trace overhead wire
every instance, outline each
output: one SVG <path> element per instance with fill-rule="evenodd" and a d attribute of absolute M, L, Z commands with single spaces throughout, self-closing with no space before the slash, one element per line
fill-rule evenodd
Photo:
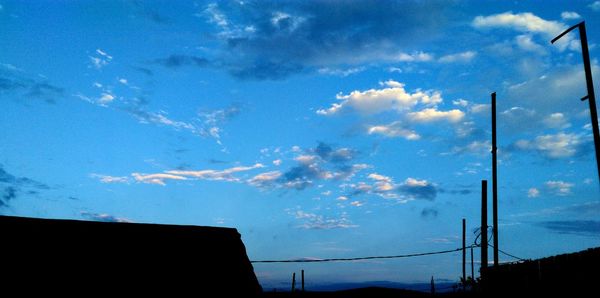
<path fill-rule="evenodd" d="M 449 250 L 407 254 L 400 255 L 378 256 L 357 257 L 347 258 L 328 258 L 320 259 L 322 258 L 308 259 L 294 259 L 272 260 L 251 260 L 250 263 L 306 263 L 329 262 L 334 262 L 355 261 L 362 260 L 383 259 L 387 259 L 404 258 L 424 256 L 450 253 L 460 251 L 464 248 L 458 248 Z M 479 247 L 476 245 L 469 246 L 464 249 L 468 249 L 472 247 Z"/>

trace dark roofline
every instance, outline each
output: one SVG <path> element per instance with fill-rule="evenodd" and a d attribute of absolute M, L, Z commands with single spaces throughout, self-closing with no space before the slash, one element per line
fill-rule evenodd
<path fill-rule="evenodd" d="M 145 223 L 117 222 L 108 222 L 87 220 L 71 219 L 53 219 L 29 217 L 14 216 L 0 215 L 0 222 L 6 222 L 11 221 L 16 222 L 38 224 L 73 224 L 78 225 L 101 226 L 115 225 L 134 227 L 138 227 L 144 229 L 151 229 L 159 228 L 164 229 L 191 230 L 211 232 L 228 233 L 240 235 L 239 234 L 236 228 L 222 227 L 187 225 L 167 224 Z"/>

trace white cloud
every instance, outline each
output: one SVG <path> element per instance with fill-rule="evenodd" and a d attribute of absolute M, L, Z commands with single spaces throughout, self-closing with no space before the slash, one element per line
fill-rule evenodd
<path fill-rule="evenodd" d="M 365 67 L 359 67 L 344 69 L 335 69 L 327 67 L 322 68 L 318 69 L 318 73 L 320 74 L 336 76 L 345 77 L 358 73 L 359 73 L 365 70 Z"/>
<path fill-rule="evenodd" d="M 527 193 L 527 196 L 530 198 L 534 198 L 539 197 L 540 193 L 540 191 L 536 188 L 530 188 Z"/>
<path fill-rule="evenodd" d="M 478 54 L 474 51 L 466 51 L 459 53 L 442 56 L 437 60 L 442 63 L 465 62 L 469 62 Z"/>
<path fill-rule="evenodd" d="M 408 117 L 413 121 L 422 123 L 438 121 L 447 121 L 455 123 L 463 119 L 465 113 L 457 109 L 453 109 L 448 111 L 439 111 L 434 108 L 428 108 L 420 111 L 408 113 Z"/>
<path fill-rule="evenodd" d="M 296 157 L 293 159 L 299 162 L 299 163 L 306 164 L 306 165 L 313 164 L 319 160 L 320 160 L 319 156 L 315 155 L 301 155 Z"/>
<path fill-rule="evenodd" d="M 570 11 L 565 11 L 561 13 L 561 18 L 564 20 L 572 20 L 581 18 L 581 17 L 578 13 Z M 599 4 L 600 7 L 600 2 L 598 2 Z"/>
<path fill-rule="evenodd" d="M 583 180 L 583 183 L 587 185 L 589 185 L 594 181 L 590 178 L 587 178 Z"/>
<path fill-rule="evenodd" d="M 307 229 L 327 229 L 350 228 L 355 228 L 359 226 L 354 224 L 348 219 L 347 213 L 343 213 L 338 217 L 325 217 L 325 216 L 312 213 L 308 213 L 301 210 L 297 210 L 293 212 L 288 212 L 293 215 L 294 215 L 296 219 L 303 221 L 303 223 L 297 227 Z"/>
<path fill-rule="evenodd" d="M 240 179 L 232 175 L 239 172 L 247 171 L 264 167 L 265 166 L 257 162 L 254 166 L 240 166 L 222 170 L 212 170 L 212 169 L 193 171 L 188 171 L 176 170 L 166 171 L 166 173 L 174 175 L 181 176 L 189 177 L 202 180 L 221 180 L 233 182 L 241 180 Z"/>
<path fill-rule="evenodd" d="M 332 115 L 338 113 L 343 109 L 351 109 L 363 114 L 374 114 L 389 111 L 403 111 L 411 108 L 419 103 L 427 105 L 435 105 L 442 102 L 441 94 L 437 91 L 430 92 L 417 90 L 413 93 L 406 92 L 404 84 L 393 80 L 389 80 L 380 84 L 385 87 L 381 89 L 371 89 L 363 91 L 356 90 L 346 95 L 339 93 L 336 97 L 342 103 L 334 103 L 330 108 L 317 110 L 317 114 L 324 115 Z"/>
<path fill-rule="evenodd" d="M 364 205 L 365 204 L 359 201 L 354 201 L 349 204 L 356 207 L 360 207 Z"/>
<path fill-rule="evenodd" d="M 542 55 L 546 54 L 546 50 L 540 45 L 533 41 L 531 35 L 526 34 L 524 35 L 518 35 L 515 39 L 517 46 L 522 49 L 526 51 L 537 53 Z"/>
<path fill-rule="evenodd" d="M 386 125 L 377 125 L 368 127 L 368 134 L 378 134 L 383 135 L 387 137 L 402 137 L 408 140 L 418 140 L 422 137 L 413 130 L 403 127 L 400 121 L 396 121 Z"/>
<path fill-rule="evenodd" d="M 505 12 L 503 13 L 487 16 L 478 16 L 473 20 L 472 25 L 477 28 L 509 28 L 519 32 L 540 34 L 544 39 L 550 40 L 567 29 L 566 25 L 560 22 L 554 21 L 548 21 L 528 12 L 515 14 L 511 12 Z M 565 35 L 557 44 L 561 50 L 563 50 L 568 47 L 573 39 L 570 35 Z"/>
<path fill-rule="evenodd" d="M 375 173 L 368 174 L 368 178 L 373 180 L 376 181 L 375 184 L 375 190 L 379 192 L 385 192 L 393 190 L 396 187 L 391 177 L 386 176 Z"/>
<path fill-rule="evenodd" d="M 600 1 L 596 1 L 588 5 L 589 8 L 595 11 L 600 11 Z"/>
<path fill-rule="evenodd" d="M 406 179 L 404 183 L 409 186 L 425 186 L 429 185 L 429 182 L 426 180 L 419 180 L 414 178 L 410 178 L 410 177 Z"/>
<path fill-rule="evenodd" d="M 104 175 L 92 173 L 91 175 L 90 173 L 90 177 L 99 179 L 101 183 L 129 183 L 129 178 L 124 176 L 114 176 Z"/>
<path fill-rule="evenodd" d="M 142 123 L 151 123 L 164 125 L 172 127 L 176 129 L 184 129 L 192 131 L 193 133 L 197 133 L 198 131 L 196 127 L 190 123 L 170 119 L 163 113 L 145 112 L 147 113 L 140 113 L 134 114 L 138 119 Z"/>
<path fill-rule="evenodd" d="M 104 51 L 100 49 L 98 49 L 95 51 L 97 55 L 95 56 L 89 56 L 92 66 L 97 69 L 100 69 L 105 66 L 109 64 L 113 58 L 113 57 L 109 55 Z"/>
<path fill-rule="evenodd" d="M 400 53 L 390 58 L 392 59 L 389 60 L 400 62 L 427 62 L 433 60 L 433 56 L 430 54 L 423 52 L 415 52 L 411 54 L 404 53 Z"/>
<path fill-rule="evenodd" d="M 281 159 L 277 159 L 272 161 L 273 165 L 278 166 L 280 166 L 282 164 L 282 160 Z"/>
<path fill-rule="evenodd" d="M 187 180 L 187 178 L 182 176 L 161 173 L 157 174 L 150 174 L 132 173 L 131 175 L 133 176 L 136 181 L 149 184 L 155 184 L 162 185 L 162 186 L 166 185 L 165 180 Z"/>
<path fill-rule="evenodd" d="M 552 113 L 543 120 L 543 122 L 547 127 L 552 128 L 558 128 L 562 129 L 570 127 L 571 125 L 567 120 L 566 116 L 562 113 Z"/>
<path fill-rule="evenodd" d="M 279 171 L 271 171 L 269 172 L 261 173 L 248 180 L 247 179 L 247 183 L 253 186 L 261 188 L 266 188 L 271 186 L 272 185 L 281 177 L 282 173 Z"/>
<path fill-rule="evenodd" d="M 452 101 L 453 105 L 459 106 L 465 108 L 463 107 L 467 107 L 469 105 L 469 101 L 462 99 L 457 99 L 459 100 L 454 100 Z"/>
<path fill-rule="evenodd" d="M 105 105 L 111 102 L 115 99 L 114 95 L 113 95 L 109 93 L 102 93 L 99 99 L 98 98 L 98 103 L 101 105 Z"/>
<path fill-rule="evenodd" d="M 463 146 L 454 146 L 450 152 L 441 153 L 443 155 L 458 154 L 463 154 L 467 153 L 469 154 L 480 155 L 482 156 L 491 153 L 491 143 L 489 140 L 483 141 L 477 141 L 477 140 Z"/>
<path fill-rule="evenodd" d="M 556 195 L 561 196 L 566 196 L 571 194 L 571 188 L 575 185 L 572 183 L 565 182 L 560 180 L 558 181 L 547 181 L 545 184 L 548 189 Z"/>
<path fill-rule="evenodd" d="M 584 143 L 581 136 L 573 133 L 562 133 L 544 135 L 538 136 L 532 141 L 524 140 L 520 140 L 515 143 L 515 145 L 518 149 L 525 150 L 534 150 L 549 158 L 554 159 L 569 157 L 571 157 L 578 153 L 579 146 Z"/>
<path fill-rule="evenodd" d="M 481 113 L 490 113 L 491 108 L 491 104 L 474 104 L 470 106 L 469 111 L 472 113 L 478 114 Z"/>
<path fill-rule="evenodd" d="M 348 200 L 348 197 L 344 196 L 340 196 L 335 200 L 344 201 Z"/>
<path fill-rule="evenodd" d="M 232 174 L 265 167 L 259 163 L 250 166 L 239 166 L 221 170 L 212 170 L 212 169 L 192 171 L 176 170 L 165 171 L 164 173 L 147 174 L 133 173 L 132 174 L 136 181 L 146 183 L 164 185 L 166 180 L 186 180 L 190 179 L 205 180 L 211 180 L 237 182 L 241 180 Z"/>
<path fill-rule="evenodd" d="M 116 217 L 115 216 L 104 213 L 94 213 L 85 211 L 81 211 L 80 214 L 81 216 L 95 221 L 108 222 L 129 223 L 134 222 L 126 218 Z"/>

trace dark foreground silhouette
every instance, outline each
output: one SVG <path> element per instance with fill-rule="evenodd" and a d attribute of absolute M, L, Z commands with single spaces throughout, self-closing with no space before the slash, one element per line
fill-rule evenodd
<path fill-rule="evenodd" d="M 4 293 L 16 293 L 23 297 L 27 293 L 48 296 L 52 294 L 85 297 L 101 295 L 122 296 L 126 294 L 143 294 L 173 297 L 184 296 L 224 297 L 231 294 L 235 297 L 250 297 L 260 295 L 261 288 L 255 275 L 239 233 L 233 228 L 98 222 L 67 220 L 55 220 L 0 216 L 1 242 L 0 246 L 2 285 Z"/>

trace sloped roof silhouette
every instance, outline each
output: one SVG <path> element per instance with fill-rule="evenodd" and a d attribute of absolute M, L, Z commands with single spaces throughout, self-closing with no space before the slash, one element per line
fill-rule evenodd
<path fill-rule="evenodd" d="M 1 267 L 4 289 L 14 287 L 18 292 L 27 291 L 90 295 L 102 293 L 167 294 L 182 294 L 196 296 L 203 293 L 241 294 L 245 297 L 259 295 L 261 289 L 245 250 L 240 234 L 233 228 L 151 224 L 99 222 L 71 220 L 41 219 L 20 217 L 0 216 L 0 255 L 4 260 Z"/>

